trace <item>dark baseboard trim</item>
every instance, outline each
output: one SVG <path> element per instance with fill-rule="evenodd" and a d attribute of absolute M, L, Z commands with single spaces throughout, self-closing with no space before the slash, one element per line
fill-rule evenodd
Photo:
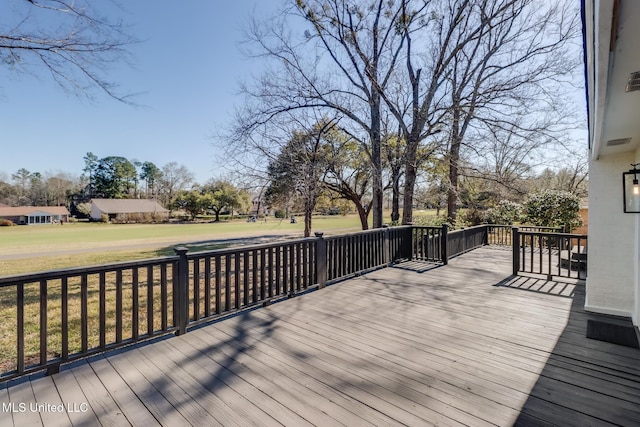
<path fill-rule="evenodd" d="M 587 319 L 587 326 L 586 337 L 592 339 L 611 343 L 633 348 L 640 348 L 640 343 L 638 330 L 633 324 L 630 319 L 623 320 L 618 317 L 613 316 L 609 319 L 604 316 L 598 316 L 598 319 Z"/>

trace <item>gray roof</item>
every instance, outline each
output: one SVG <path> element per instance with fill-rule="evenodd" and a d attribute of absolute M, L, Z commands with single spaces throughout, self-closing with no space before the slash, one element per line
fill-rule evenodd
<path fill-rule="evenodd" d="M 102 212 L 106 214 L 131 213 L 165 213 L 169 211 L 161 206 L 156 200 L 146 199 L 92 199 L 91 202 Z"/>
<path fill-rule="evenodd" d="M 4 205 L 0 205 L 0 217 L 11 216 L 27 216 L 31 214 L 39 212 L 44 213 L 51 215 L 69 215 L 69 212 L 66 207 L 62 206 L 29 206 L 11 207 Z"/>

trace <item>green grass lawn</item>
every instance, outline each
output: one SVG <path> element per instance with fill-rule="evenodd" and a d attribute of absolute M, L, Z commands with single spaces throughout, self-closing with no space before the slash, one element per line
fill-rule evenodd
<path fill-rule="evenodd" d="M 298 222 L 292 225 L 288 219 L 269 218 L 252 223 L 245 220 L 239 220 L 203 223 L 130 224 L 76 223 L 62 225 L 44 225 L 0 227 L 0 254 L 10 257 L 0 257 L 0 277 L 10 275 L 65 268 L 118 262 L 172 255 L 174 246 L 185 245 L 192 251 L 212 250 L 227 247 L 230 243 L 221 243 L 220 240 L 258 236 L 282 235 L 303 236 L 304 226 L 302 217 L 297 217 Z M 312 225 L 313 231 L 320 231 L 329 234 L 360 230 L 360 221 L 356 214 L 342 216 L 314 216 Z M 435 216 L 435 211 L 418 211 L 414 215 L 426 217 Z M 385 212 L 385 220 L 389 219 L 389 212 Z M 195 242 L 206 242 L 196 246 Z"/>
<path fill-rule="evenodd" d="M 13 255 L 20 255 L 20 258 L 0 259 L 0 276 L 78 266 L 99 264 L 147 258 L 172 254 L 173 248 L 177 245 L 211 241 L 209 245 L 197 246 L 197 250 L 217 249 L 225 246 L 213 241 L 242 237 L 289 234 L 302 237 L 304 229 L 303 221 L 298 216 L 298 222 L 292 225 L 289 220 L 282 220 L 271 218 L 253 223 L 242 220 L 226 221 L 215 223 L 143 224 L 72 223 L 63 225 L 51 225 L 0 227 L 0 254 Z M 331 233 L 346 230 L 360 230 L 359 220 L 355 214 L 345 216 L 318 216 L 313 219 L 313 230 Z"/>

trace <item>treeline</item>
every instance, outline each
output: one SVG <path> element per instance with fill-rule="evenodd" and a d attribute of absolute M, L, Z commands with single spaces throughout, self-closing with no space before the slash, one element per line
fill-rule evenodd
<path fill-rule="evenodd" d="M 109 198 L 113 199 L 140 198 L 155 199 L 168 209 L 184 211 L 193 218 L 200 214 L 213 213 L 218 221 L 221 212 L 233 212 L 247 213 L 251 208 L 251 197 L 249 193 L 227 181 L 213 179 L 201 184 L 195 181 L 193 173 L 186 167 L 175 162 L 170 162 L 160 167 L 151 162 L 132 160 L 119 156 L 109 156 L 100 158 L 90 152 L 84 156 L 85 166 L 80 175 L 63 172 L 50 174 L 30 171 L 25 168 L 20 168 L 9 176 L 0 173 L 0 204 L 11 206 L 67 206 L 74 214 L 85 215 L 89 213 L 87 204 L 91 198 Z"/>
<path fill-rule="evenodd" d="M 332 121 L 317 123 L 310 131 L 295 131 L 275 159 L 268 162 L 266 174 L 268 184 L 265 192 L 266 204 L 288 211 L 304 212 L 310 228 L 312 214 L 320 209 L 326 211 L 328 200 L 334 207 L 338 199 L 346 200 L 353 206 L 360 217 L 362 228 L 367 229 L 372 205 L 371 191 L 372 173 L 368 157 L 360 144 Z M 457 208 L 462 212 L 457 218 L 457 225 L 474 225 L 484 221 L 495 222 L 495 207 L 523 203 L 534 195 L 550 190 L 574 196 L 569 197 L 576 206 L 581 198 L 587 196 L 587 168 L 586 159 L 578 159 L 573 167 L 547 168 L 537 170 L 528 163 L 526 158 L 517 158 L 521 153 L 514 150 L 508 155 L 512 157 L 502 168 L 481 167 L 477 164 L 461 163 L 457 191 Z M 435 209 L 437 218 L 420 218 L 419 214 L 413 216 L 414 221 L 426 225 L 452 221 L 447 215 L 449 188 L 446 158 L 433 154 L 430 159 L 422 164 L 418 171 L 425 179 L 417 185 L 413 200 L 415 209 Z M 398 166 L 402 162 L 403 141 L 395 136 L 385 138 L 383 146 L 384 168 L 383 177 L 386 209 L 391 211 L 385 222 L 399 223 L 403 195 L 401 191 L 402 173 Z M 518 221 L 517 217 L 511 217 L 508 222 Z M 545 193 L 548 198 L 553 193 Z"/>
<path fill-rule="evenodd" d="M 82 176 L 86 184 L 82 195 L 86 197 L 111 198 L 148 198 L 157 199 L 161 204 L 168 206 L 180 192 L 187 190 L 196 185 L 193 173 L 186 167 L 175 162 L 171 162 L 160 167 L 149 161 L 128 160 L 127 158 L 118 156 L 110 156 L 99 158 L 89 151 L 84 158 L 85 165 Z"/>

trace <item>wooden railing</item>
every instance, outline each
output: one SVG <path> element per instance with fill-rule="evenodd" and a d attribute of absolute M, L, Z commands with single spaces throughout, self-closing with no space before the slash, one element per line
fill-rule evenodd
<path fill-rule="evenodd" d="M 512 229 L 515 227 L 511 225 L 487 225 L 487 244 L 492 245 L 507 246 L 512 247 Z M 546 232 L 561 232 L 561 227 L 528 226 L 519 226 L 519 231 Z"/>
<path fill-rule="evenodd" d="M 446 246 L 448 227 L 446 224 L 441 227 L 419 226 L 414 226 L 412 232 L 412 259 L 426 261 L 436 262 L 441 261 L 445 263 L 448 261 Z"/>
<path fill-rule="evenodd" d="M 364 232 L 343 235 L 331 236 L 326 238 L 327 253 L 327 282 L 333 282 L 366 271 L 383 266 L 387 261 L 385 259 L 385 229 L 376 229 Z"/>
<path fill-rule="evenodd" d="M 513 228 L 513 238 L 512 246 L 513 258 L 513 275 L 522 273 L 545 275 L 549 281 L 554 277 L 561 277 L 579 279 L 585 279 L 587 274 L 587 235 L 552 232 L 528 231 L 517 228 Z"/>
<path fill-rule="evenodd" d="M 284 242 L 251 246 L 240 248 L 187 254 L 186 249 L 177 248 L 179 259 L 178 270 L 179 284 L 178 307 L 185 307 L 178 311 L 178 333 L 185 333 L 188 326 L 210 320 L 215 317 L 259 304 L 267 304 L 275 298 L 294 295 L 307 290 L 316 283 L 316 253 L 318 239 L 311 238 Z"/>
<path fill-rule="evenodd" d="M 454 257 L 487 244 L 487 233 L 488 229 L 486 225 L 481 225 L 479 226 L 471 227 L 453 231 L 448 233 L 447 243 L 448 247 L 448 258 Z"/>
<path fill-rule="evenodd" d="M 496 226 L 481 226 L 448 232 L 448 225 L 440 227 L 401 226 L 325 237 L 321 232 L 310 238 L 230 249 L 190 253 L 185 248 L 176 248 L 174 256 L 131 262 L 53 271 L 0 278 L 0 305 L 8 315 L 0 324 L 0 382 L 41 370 L 55 374 L 62 364 L 93 354 L 169 333 L 184 334 L 192 326 L 260 304 L 266 305 L 274 300 L 293 296 L 302 292 L 405 260 L 427 261 L 446 264 L 450 258 L 489 243 L 495 244 L 496 230 L 507 230 Z M 586 236 L 508 230 L 514 235 L 513 246 L 518 255 L 514 260 L 514 273 L 540 271 L 541 262 L 533 263 L 533 259 L 561 260 L 566 254 L 571 264 L 586 262 L 584 251 L 573 254 L 571 247 L 586 248 Z M 498 239 L 504 244 L 504 236 Z"/>
<path fill-rule="evenodd" d="M 0 278 L 0 304 L 13 310 L 8 319 L 3 319 L 0 330 L 4 338 L 0 342 L 0 382 L 41 370 L 53 373 L 59 371 L 60 365 L 83 357 L 168 333 L 184 334 L 192 326 L 253 306 L 269 304 L 274 299 L 290 297 L 302 292 L 411 257 L 411 227 L 396 227 L 324 238 L 320 232 L 311 238 L 214 251 L 189 253 L 183 248 L 176 248 L 175 256 L 132 262 L 47 272 Z"/>
<path fill-rule="evenodd" d="M 57 372 L 61 363 L 159 335 L 176 331 L 178 326 L 176 275 L 179 256 L 169 257 L 99 266 L 72 269 L 0 278 L 0 303 L 4 310 L 12 311 L 13 315 L 2 319 L 2 344 L 0 348 L 0 379 L 7 379 L 47 368 L 49 373 Z M 7 342 L 14 344 L 7 349 Z"/>

